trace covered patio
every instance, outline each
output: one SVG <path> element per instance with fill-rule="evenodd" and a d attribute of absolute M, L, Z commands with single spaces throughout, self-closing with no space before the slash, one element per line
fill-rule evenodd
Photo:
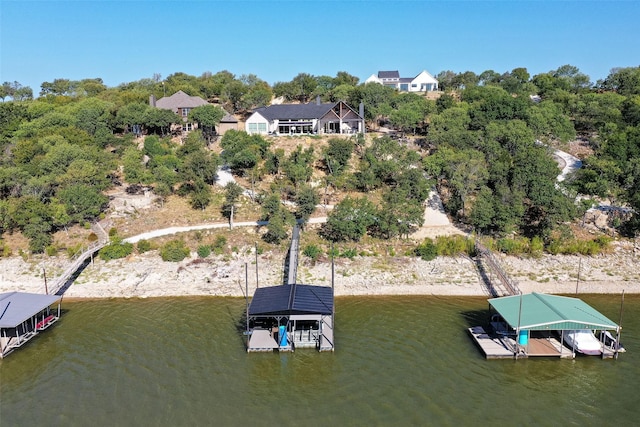
<path fill-rule="evenodd" d="M 0 293 L 0 358 L 4 358 L 14 350 L 22 346 L 38 334 L 45 330 L 58 320 L 60 316 L 60 308 L 61 296 L 15 292 Z"/>

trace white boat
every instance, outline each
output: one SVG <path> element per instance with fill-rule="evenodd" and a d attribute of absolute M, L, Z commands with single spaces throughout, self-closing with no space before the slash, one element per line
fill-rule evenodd
<path fill-rule="evenodd" d="M 602 355 L 602 344 L 596 337 L 591 330 L 585 329 L 583 330 L 562 330 L 562 336 L 563 340 L 566 345 L 577 352 L 587 355 Z"/>
<path fill-rule="evenodd" d="M 604 344 L 606 348 L 612 351 L 622 352 L 621 353 L 626 351 L 622 344 L 618 342 L 616 338 L 608 331 L 601 331 L 601 340 Z"/>

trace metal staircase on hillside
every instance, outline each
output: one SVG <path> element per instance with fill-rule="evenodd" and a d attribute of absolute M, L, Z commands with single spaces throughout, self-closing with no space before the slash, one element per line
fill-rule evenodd
<path fill-rule="evenodd" d="M 522 294 L 516 282 L 508 276 L 492 252 L 477 240 L 475 241 L 476 257 L 476 262 L 482 278 L 486 285 L 490 294 L 495 297 L 515 295 Z"/>

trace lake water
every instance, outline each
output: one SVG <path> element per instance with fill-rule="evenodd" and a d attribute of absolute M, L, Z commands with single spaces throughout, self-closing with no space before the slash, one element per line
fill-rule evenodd
<path fill-rule="evenodd" d="M 0 362 L 0 426 L 154 426 L 335 425 L 374 426 L 395 425 L 630 425 L 640 418 L 640 399 L 637 391 L 640 378 L 640 296 L 625 296 L 622 342 L 628 350 L 616 361 L 584 356 L 573 359 L 485 360 L 468 335 L 466 328 L 486 321 L 488 305 L 485 298 L 427 297 L 353 297 L 336 299 L 336 350 L 333 354 L 300 349 L 294 353 L 246 353 L 240 324 L 245 306 L 244 299 L 188 298 L 63 302 L 64 316 L 54 327 Z M 581 296 L 614 321 L 620 320 L 620 296 Z"/>

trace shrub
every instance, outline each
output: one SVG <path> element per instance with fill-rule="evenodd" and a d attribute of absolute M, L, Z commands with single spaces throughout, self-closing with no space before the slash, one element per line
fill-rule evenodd
<path fill-rule="evenodd" d="M 539 257 L 543 254 L 544 248 L 544 242 L 542 238 L 537 236 L 531 239 L 529 246 L 529 254 L 533 256 L 534 257 Z"/>
<path fill-rule="evenodd" d="M 50 245 L 46 247 L 45 250 L 46 255 L 51 256 L 51 257 L 56 255 L 58 251 L 58 249 L 56 245 Z"/>
<path fill-rule="evenodd" d="M 455 256 L 461 254 L 466 254 L 472 256 L 474 255 L 475 248 L 473 239 L 458 235 L 454 236 L 441 236 L 436 239 L 437 254 L 441 256 Z"/>
<path fill-rule="evenodd" d="M 426 261 L 430 261 L 436 258 L 438 253 L 437 247 L 434 243 L 432 239 L 426 238 L 424 242 L 417 246 L 414 250 L 414 254 L 422 259 Z"/>
<path fill-rule="evenodd" d="M 139 253 L 144 253 L 149 251 L 150 249 L 151 251 L 151 243 L 147 240 L 143 239 L 137 242 L 137 248 Z"/>
<path fill-rule="evenodd" d="M 3 257 L 7 257 L 11 255 L 12 253 L 11 248 L 3 242 L 0 239 L 0 256 Z"/>
<path fill-rule="evenodd" d="M 303 254 L 315 262 L 319 257 L 320 256 L 322 251 L 321 250 L 317 245 L 311 244 L 306 246 L 303 250 Z"/>
<path fill-rule="evenodd" d="M 67 256 L 70 258 L 72 258 L 81 253 L 83 248 L 81 244 L 77 244 L 67 248 L 66 253 L 67 251 Z"/>
<path fill-rule="evenodd" d="M 123 258 L 129 255 L 133 252 L 133 244 L 126 242 L 116 241 L 112 241 L 111 243 L 103 248 L 99 252 L 99 257 L 105 261 L 110 261 L 108 260 Z"/>
<path fill-rule="evenodd" d="M 197 252 L 197 253 L 200 258 L 204 258 L 208 257 L 211 253 L 211 247 L 207 245 L 202 245 L 198 247 Z"/>
<path fill-rule="evenodd" d="M 529 251 L 529 240 L 525 238 L 503 238 L 498 240 L 497 245 L 499 251 L 509 255 L 517 255 L 522 254 Z"/>
<path fill-rule="evenodd" d="M 117 229 L 115 227 L 111 227 L 113 228 L 110 228 L 108 233 L 109 237 L 113 237 L 117 236 Z"/>
<path fill-rule="evenodd" d="M 347 248 L 349 249 L 345 249 L 340 255 L 341 257 L 346 258 L 353 259 L 356 255 L 357 257 L 357 249 L 353 248 Z"/>
<path fill-rule="evenodd" d="M 88 241 L 92 243 L 98 241 L 98 236 L 96 234 L 92 232 L 92 234 L 91 232 L 87 238 Z"/>
<path fill-rule="evenodd" d="M 217 235 L 215 239 L 213 244 L 211 246 L 212 251 L 216 254 L 219 255 L 223 253 L 225 245 L 227 244 L 227 240 L 225 236 L 221 235 Z"/>
<path fill-rule="evenodd" d="M 160 254 L 163 261 L 178 262 L 184 260 L 190 253 L 189 248 L 185 246 L 185 242 L 182 240 L 171 240 L 162 246 L 160 250 Z"/>

